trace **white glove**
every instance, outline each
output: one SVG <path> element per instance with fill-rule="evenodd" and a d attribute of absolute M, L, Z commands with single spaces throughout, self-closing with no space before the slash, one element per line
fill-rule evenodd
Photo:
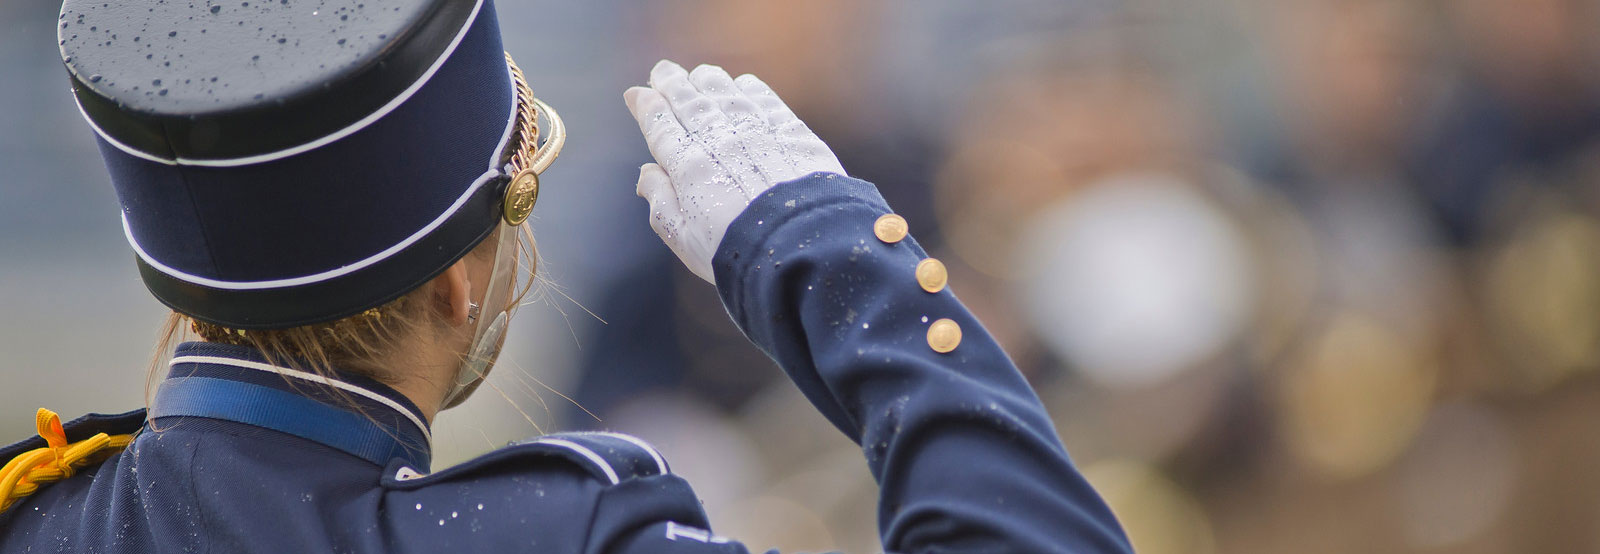
<path fill-rule="evenodd" d="M 749 73 L 733 80 L 722 68 L 703 64 L 690 73 L 675 63 L 663 60 L 651 70 L 650 87 L 632 87 L 623 95 L 658 163 L 642 165 L 636 193 L 650 202 L 652 228 L 694 274 L 715 284 L 711 261 L 729 225 L 750 202 L 773 185 L 817 172 L 845 173 L 834 154 L 764 82 Z"/>

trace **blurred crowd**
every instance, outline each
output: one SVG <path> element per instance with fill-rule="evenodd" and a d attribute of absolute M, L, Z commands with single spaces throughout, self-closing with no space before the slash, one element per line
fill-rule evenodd
<path fill-rule="evenodd" d="M 1593 32 L 1600 6 L 1585 0 L 1398 2 L 1387 0 L 1315 0 L 1204 2 L 997 2 L 825 1 L 776 3 L 704 0 L 665 3 L 663 26 L 698 33 L 662 33 L 664 54 L 761 73 L 829 143 L 852 174 L 876 182 L 925 245 L 951 268 L 953 288 L 1000 339 L 1037 387 L 1076 459 L 1120 515 L 1141 552 L 1591 552 L 1600 547 L 1600 434 L 1600 232 L 1594 193 L 1600 190 L 1600 51 Z M 645 321 L 650 327 L 600 326 L 596 343 L 634 346 L 590 352 L 576 398 L 612 426 L 645 429 L 704 450 L 740 529 L 785 546 L 872 550 L 873 491 L 852 446 L 793 422 L 817 420 L 727 321 L 710 291 L 661 250 L 601 301 L 601 318 Z M 630 377 L 640 366 L 660 367 L 664 350 L 674 366 L 648 383 Z"/>
<path fill-rule="evenodd" d="M 644 203 L 631 196 L 634 168 L 646 157 L 619 93 L 660 57 L 760 74 L 831 145 L 850 174 L 876 183 L 925 247 L 950 268 L 952 288 L 1000 340 L 1038 390 L 1076 462 L 1107 498 L 1141 553 L 1593 552 L 1600 548 L 1600 279 L 1600 38 L 1597 0 L 1003 0 L 988 2 L 949 0 L 665 1 L 506 4 L 507 43 L 545 99 L 562 108 L 574 135 L 535 224 L 551 279 L 494 390 L 473 401 L 508 404 L 542 429 L 608 428 L 635 433 L 659 445 L 702 494 L 717 531 L 765 548 L 877 552 L 875 488 L 856 447 L 827 425 L 729 321 L 712 288 L 687 272 L 647 229 Z M 0 130 L 3 204 L 51 195 L 17 179 L 55 180 L 10 127 Z M 20 229 L 24 210 L 0 206 L 0 229 Z M 0 69 L 20 63 L 0 27 Z M 522 433 L 457 421 L 464 434 Z M 468 441 L 445 458 L 460 459 L 488 446 Z M 64 141 L 92 156 L 82 129 Z M 0 89 L 0 102 L 32 97 Z M 38 135 L 67 132 L 36 122 Z"/>

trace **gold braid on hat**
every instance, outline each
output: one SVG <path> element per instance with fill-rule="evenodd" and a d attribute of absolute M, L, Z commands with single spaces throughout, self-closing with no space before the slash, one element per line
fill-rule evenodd
<path fill-rule="evenodd" d="M 507 52 L 505 58 L 512 78 L 518 104 L 515 124 L 517 135 L 505 154 L 509 157 L 502 161 L 511 165 L 513 174 L 529 166 L 529 162 L 534 158 L 539 131 L 537 106 L 533 104 L 534 98 L 533 93 L 519 67 Z"/>
<path fill-rule="evenodd" d="M 504 197 L 503 210 L 504 221 L 511 225 L 519 225 L 527 219 L 537 201 L 539 189 L 539 176 L 555 159 L 564 145 L 566 133 L 559 115 L 547 104 L 535 97 L 521 70 L 507 52 L 506 57 L 518 99 L 517 127 L 519 132 L 509 160 L 507 174 L 511 177 Z M 539 143 L 539 130 L 538 119 L 541 112 L 550 124 L 550 135 L 541 147 Z"/>

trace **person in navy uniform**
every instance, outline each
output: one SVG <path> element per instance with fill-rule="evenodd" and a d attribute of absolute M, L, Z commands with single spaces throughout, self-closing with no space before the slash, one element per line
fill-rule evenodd
<path fill-rule="evenodd" d="M 58 29 L 75 96 L 100 142 L 142 278 L 156 298 L 174 310 L 171 327 L 189 327 L 201 340 L 180 344 L 148 410 L 82 417 L 65 424 L 45 409 L 36 414 L 40 436 L 0 449 L 0 552 L 548 552 L 597 553 L 748 552 L 745 546 L 716 534 L 690 487 L 648 443 L 621 433 L 557 433 L 516 443 L 432 474 L 430 420 L 471 393 L 492 367 L 532 252 L 523 223 L 536 202 L 540 173 L 553 160 L 565 137 L 557 114 L 537 98 L 502 48 L 490 0 L 415 0 L 365 4 L 328 0 L 314 10 L 277 1 L 216 5 L 68 0 Z M 663 62 L 624 96 L 657 163 L 643 165 L 636 191 L 649 202 L 652 228 L 693 273 L 714 284 L 730 316 L 753 342 L 774 358 L 821 413 L 859 445 L 880 488 L 879 525 L 887 552 L 1129 552 L 1130 546 L 1114 517 L 1071 462 L 1039 401 L 1010 360 L 948 288 L 944 266 L 924 252 L 871 184 L 850 177 L 826 145 L 758 78 Z"/>

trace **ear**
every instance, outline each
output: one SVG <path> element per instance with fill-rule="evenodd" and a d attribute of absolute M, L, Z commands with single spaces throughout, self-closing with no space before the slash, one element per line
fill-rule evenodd
<path fill-rule="evenodd" d="M 469 279 L 465 260 L 459 260 L 428 284 L 432 288 L 435 307 L 451 326 L 458 327 L 468 323 L 468 316 L 471 300 L 470 296 L 471 284 Z"/>

